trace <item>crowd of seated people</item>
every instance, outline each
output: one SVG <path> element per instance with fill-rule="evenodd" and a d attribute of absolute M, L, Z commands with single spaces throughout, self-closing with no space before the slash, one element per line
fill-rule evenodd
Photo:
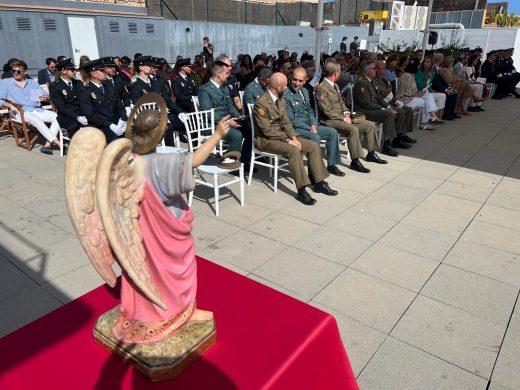
<path fill-rule="evenodd" d="M 451 56 L 436 52 L 417 50 L 411 57 L 371 53 L 355 49 L 321 56 L 321 69 L 316 69 L 314 57 L 305 51 L 301 56 L 283 49 L 276 53 L 240 54 L 235 61 L 225 54 L 206 56 L 202 53 L 190 58 L 177 57 L 172 68 L 166 59 L 136 53 L 132 61 L 128 56 L 91 59 L 83 55 L 76 66 L 70 58 L 61 57 L 45 59 L 46 66 L 38 72 L 38 83 L 29 76 L 26 63 L 13 57 L 4 66 L 0 88 L 0 105 L 16 116 L 19 106 L 23 107 L 27 121 L 47 139 L 40 151 L 50 155 L 54 145 L 60 146 L 56 135 L 60 127 L 71 136 L 82 126 L 93 125 L 104 131 L 108 142 L 124 136 L 127 118 L 133 105 L 144 93 L 155 92 L 163 96 L 169 111 L 169 122 L 165 142 L 171 146 L 173 132 L 183 133 L 185 129 L 182 120 L 183 114 L 201 110 L 215 109 L 215 122 L 229 115 L 232 128 L 227 137 L 229 150 L 240 151 L 247 173 L 252 146 L 257 140 L 252 138 L 247 105 L 255 104 L 256 137 L 263 134 L 259 147 L 290 157 L 287 147 L 280 147 L 280 141 L 314 156 L 312 144 L 325 143 L 326 163 L 323 167 L 313 159 L 313 164 L 319 172 L 310 182 L 317 180 L 319 193 L 335 194 L 323 180 L 328 174 L 345 175 L 338 167 L 342 161 L 337 146 L 338 138 L 345 137 L 350 154 L 350 169 L 362 173 L 371 172 L 362 162 L 387 164 L 376 152 L 395 158 L 399 155 L 398 149 L 409 149 L 417 142 L 408 135 L 414 130 L 414 114 L 420 115 L 420 129 L 434 130 L 436 125 L 484 111 L 481 103 L 491 96 L 486 83 L 496 84 L 496 91 L 492 99 L 502 99 L 512 95 L 520 97 L 515 88 L 520 79 L 512 60 L 513 49 L 490 51 L 483 59 L 482 50 L 463 50 Z M 298 187 L 301 203 L 313 204 L 314 200 Z M 292 168 L 303 188 L 308 185 L 298 168 Z M 276 134 L 263 127 L 275 122 L 282 126 Z M 285 114 L 271 118 L 270 113 L 281 110 L 277 101 L 283 101 Z M 56 112 L 44 110 L 40 101 L 50 100 Z M 367 145 L 366 156 L 361 145 L 363 136 Z M 47 83 L 49 95 L 40 87 Z M 266 109 L 266 104 L 275 105 L 275 110 Z M 276 142 L 266 141 L 274 135 Z M 256 103 L 264 95 L 261 106 Z M 346 86 L 352 86 L 352 96 Z"/>

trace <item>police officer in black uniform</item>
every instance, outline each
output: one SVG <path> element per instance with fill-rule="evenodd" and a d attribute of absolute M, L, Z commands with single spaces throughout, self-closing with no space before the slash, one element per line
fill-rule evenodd
<path fill-rule="evenodd" d="M 58 62 L 56 67 L 59 72 L 59 77 L 54 82 L 50 84 L 49 89 L 50 99 L 56 110 L 58 123 L 62 128 L 67 130 L 69 137 L 72 137 L 77 130 L 82 126 L 87 125 L 87 120 L 81 111 L 78 96 L 83 86 L 81 82 L 75 79 L 76 66 L 69 57 Z"/>
<path fill-rule="evenodd" d="M 131 102 L 129 94 L 127 90 L 124 82 L 121 78 L 117 77 L 117 67 L 114 61 L 114 57 L 105 57 L 100 58 L 105 66 L 106 79 L 103 83 L 103 85 L 110 85 L 115 88 L 119 96 L 122 101 L 125 108 L 130 106 Z"/>
<path fill-rule="evenodd" d="M 198 89 L 191 75 L 191 61 L 190 57 L 185 59 L 179 59 L 175 64 L 175 69 L 177 76 L 172 81 L 172 86 L 173 94 L 176 99 L 176 103 L 185 111 L 190 113 L 196 111 L 191 97 L 198 95 Z"/>
<path fill-rule="evenodd" d="M 83 67 L 90 77 L 89 83 L 81 91 L 79 95 L 80 108 L 86 117 L 89 124 L 102 130 L 106 137 L 107 143 L 119 138 L 124 137 L 124 133 L 126 126 L 127 116 L 123 104 L 115 87 L 108 84 L 102 84 L 106 79 L 105 66 L 101 58 L 86 63 Z"/>
<path fill-rule="evenodd" d="M 156 62 L 152 56 L 141 56 L 134 59 L 135 72 L 137 73 L 137 79 L 129 87 L 129 91 L 131 99 L 134 105 L 140 97 L 148 93 L 152 92 L 160 94 L 166 103 L 169 113 L 168 117 L 169 121 L 168 130 L 165 134 L 165 144 L 169 146 L 174 146 L 173 137 L 173 131 L 185 133 L 185 127 L 183 123 L 177 116 L 184 111 L 168 96 L 168 94 L 165 89 L 163 78 L 152 77 L 153 69 Z"/>

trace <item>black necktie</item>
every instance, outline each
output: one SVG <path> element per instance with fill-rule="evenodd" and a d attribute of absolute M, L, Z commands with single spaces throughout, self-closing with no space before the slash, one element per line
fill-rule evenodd
<path fill-rule="evenodd" d="M 70 81 L 69 80 L 68 85 L 71 91 L 73 90 L 72 82 Z"/>
<path fill-rule="evenodd" d="M 104 94 L 104 90 L 103 85 L 100 85 L 100 88 L 101 94 Z"/>

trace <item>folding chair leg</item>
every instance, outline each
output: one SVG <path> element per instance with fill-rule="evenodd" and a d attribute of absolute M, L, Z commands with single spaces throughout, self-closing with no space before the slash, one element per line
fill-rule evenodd
<path fill-rule="evenodd" d="M 193 199 L 193 191 L 191 191 L 190 193 L 189 191 L 188 199 L 188 203 L 189 207 L 191 207 Z"/>
<path fill-rule="evenodd" d="M 250 163 L 250 166 L 248 180 L 248 187 L 251 184 L 254 167 L 255 157 L 254 153 L 253 151 Z"/>
<path fill-rule="evenodd" d="M 213 178 L 214 193 L 215 199 L 215 213 L 218 218 L 219 215 L 219 196 L 218 179 L 218 175 L 214 173 Z M 243 174 L 243 169 L 242 172 Z"/>
<path fill-rule="evenodd" d="M 275 156 L 274 159 L 274 190 L 275 194 L 277 192 L 278 176 L 278 167 L 279 161 L 278 156 Z"/>
<path fill-rule="evenodd" d="M 244 194 L 245 196 L 244 189 L 244 166 L 245 165 L 241 164 L 240 169 L 240 200 L 241 206 L 244 206 Z M 253 165 L 251 165 L 249 176 L 250 179 L 252 175 L 252 169 Z"/>

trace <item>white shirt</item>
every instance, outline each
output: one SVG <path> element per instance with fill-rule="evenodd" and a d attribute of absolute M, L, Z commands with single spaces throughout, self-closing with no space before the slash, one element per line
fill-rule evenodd
<path fill-rule="evenodd" d="M 220 89 L 221 85 L 220 85 L 212 79 L 210 77 L 210 82 L 218 89 Z"/>
<path fill-rule="evenodd" d="M 268 89 L 268 91 L 271 97 L 276 104 L 277 99 L 278 101 L 278 96 L 273 95 L 271 91 Z"/>

